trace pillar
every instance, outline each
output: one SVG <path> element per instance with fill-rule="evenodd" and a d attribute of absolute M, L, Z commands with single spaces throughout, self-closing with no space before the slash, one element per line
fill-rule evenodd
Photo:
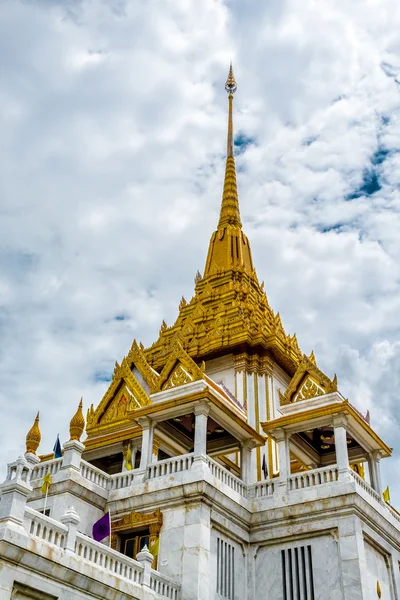
<path fill-rule="evenodd" d="M 379 451 L 374 451 L 368 454 L 368 463 L 370 478 L 370 483 L 372 488 L 380 495 L 382 494 L 382 490 L 380 470 L 380 461 L 381 455 Z"/>
<path fill-rule="evenodd" d="M 146 469 L 149 465 L 151 461 L 153 441 L 154 429 L 154 424 L 149 417 L 143 417 L 137 420 L 142 429 L 142 443 L 141 452 L 140 469 L 142 470 Z"/>
<path fill-rule="evenodd" d="M 253 449 L 255 445 L 253 439 L 243 441 L 241 444 L 240 449 L 240 470 L 241 478 L 246 485 L 248 485 L 252 482 L 252 478 L 251 473 L 252 473 L 251 466 L 252 448 Z"/>
<path fill-rule="evenodd" d="M 206 455 L 207 451 L 207 424 L 209 411 L 209 407 L 206 403 L 202 403 L 195 406 L 194 410 L 195 418 L 194 452 L 194 456 Z"/>
<path fill-rule="evenodd" d="M 333 424 L 335 444 L 336 457 L 336 461 L 338 469 L 338 478 L 342 480 L 344 476 L 349 470 L 349 462 L 347 441 L 346 424 L 346 418 L 341 417 L 334 420 Z"/>
<path fill-rule="evenodd" d="M 277 442 L 280 476 L 280 481 L 286 481 L 290 474 L 290 457 L 289 442 L 290 436 L 283 430 L 277 430 L 275 433 L 275 438 Z"/>

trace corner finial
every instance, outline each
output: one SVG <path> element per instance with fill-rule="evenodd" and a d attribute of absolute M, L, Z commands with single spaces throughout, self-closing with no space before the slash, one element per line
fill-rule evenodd
<path fill-rule="evenodd" d="M 26 453 L 36 454 L 36 451 L 39 446 L 41 439 L 41 435 L 39 427 L 39 412 L 38 412 L 35 419 L 34 424 L 28 432 L 26 438 Z"/>
<path fill-rule="evenodd" d="M 83 414 L 83 399 L 81 398 L 78 408 L 75 414 L 72 418 L 70 422 L 70 428 L 69 426 L 70 434 L 70 440 L 75 440 L 80 441 L 80 437 L 81 437 L 85 427 L 85 422 Z"/>
<path fill-rule="evenodd" d="M 234 77 L 232 66 L 232 62 L 231 61 L 228 77 L 225 86 L 225 90 L 226 90 L 228 94 L 233 94 L 235 93 L 237 89 L 237 85 L 236 81 Z"/>

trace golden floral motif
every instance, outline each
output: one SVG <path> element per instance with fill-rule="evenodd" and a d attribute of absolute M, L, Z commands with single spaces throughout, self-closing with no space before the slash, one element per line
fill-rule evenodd
<path fill-rule="evenodd" d="M 168 389 L 186 384 L 191 382 L 192 380 L 188 373 L 183 369 L 180 364 L 176 369 L 171 375 L 167 382 L 164 384 L 163 389 Z"/>

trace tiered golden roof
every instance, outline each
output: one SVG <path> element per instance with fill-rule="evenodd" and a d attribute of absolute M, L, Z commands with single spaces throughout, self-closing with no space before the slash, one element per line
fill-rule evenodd
<path fill-rule="evenodd" d="M 242 229 L 235 170 L 232 114 L 233 95 L 237 88 L 231 65 L 226 85 L 229 103 L 227 151 L 225 176 L 220 214 L 217 230 L 212 234 L 203 277 L 198 273 L 195 280 L 195 294 L 189 303 L 181 301 L 177 321 L 169 329 L 163 321 L 158 340 L 145 352 L 148 361 L 155 370 L 162 368 L 174 344 L 179 341 L 191 357 L 197 360 L 231 350 L 244 345 L 261 349 L 268 349 L 289 373 L 293 374 L 303 356 L 298 346 L 296 336 L 289 336 L 284 331 L 279 314 L 275 315 L 268 303 L 263 287 L 259 282 L 253 264 L 249 242 Z"/>

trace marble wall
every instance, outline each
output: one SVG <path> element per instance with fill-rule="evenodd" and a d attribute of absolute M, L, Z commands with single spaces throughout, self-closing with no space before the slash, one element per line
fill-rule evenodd
<path fill-rule="evenodd" d="M 271 544 L 259 547 L 254 556 L 254 595 L 256 599 L 264 597 L 267 589 L 274 600 L 289 600 L 292 596 L 301 600 L 343 600 L 342 582 L 339 566 L 338 544 L 332 533 L 316 537 L 304 538 L 285 543 Z"/>
<path fill-rule="evenodd" d="M 395 600 L 393 581 L 393 572 L 390 557 L 382 550 L 365 539 L 364 542 L 367 570 L 366 576 L 367 582 L 368 597 L 373 598 L 378 598 L 378 587 L 381 591 L 381 598 L 385 600 Z"/>

